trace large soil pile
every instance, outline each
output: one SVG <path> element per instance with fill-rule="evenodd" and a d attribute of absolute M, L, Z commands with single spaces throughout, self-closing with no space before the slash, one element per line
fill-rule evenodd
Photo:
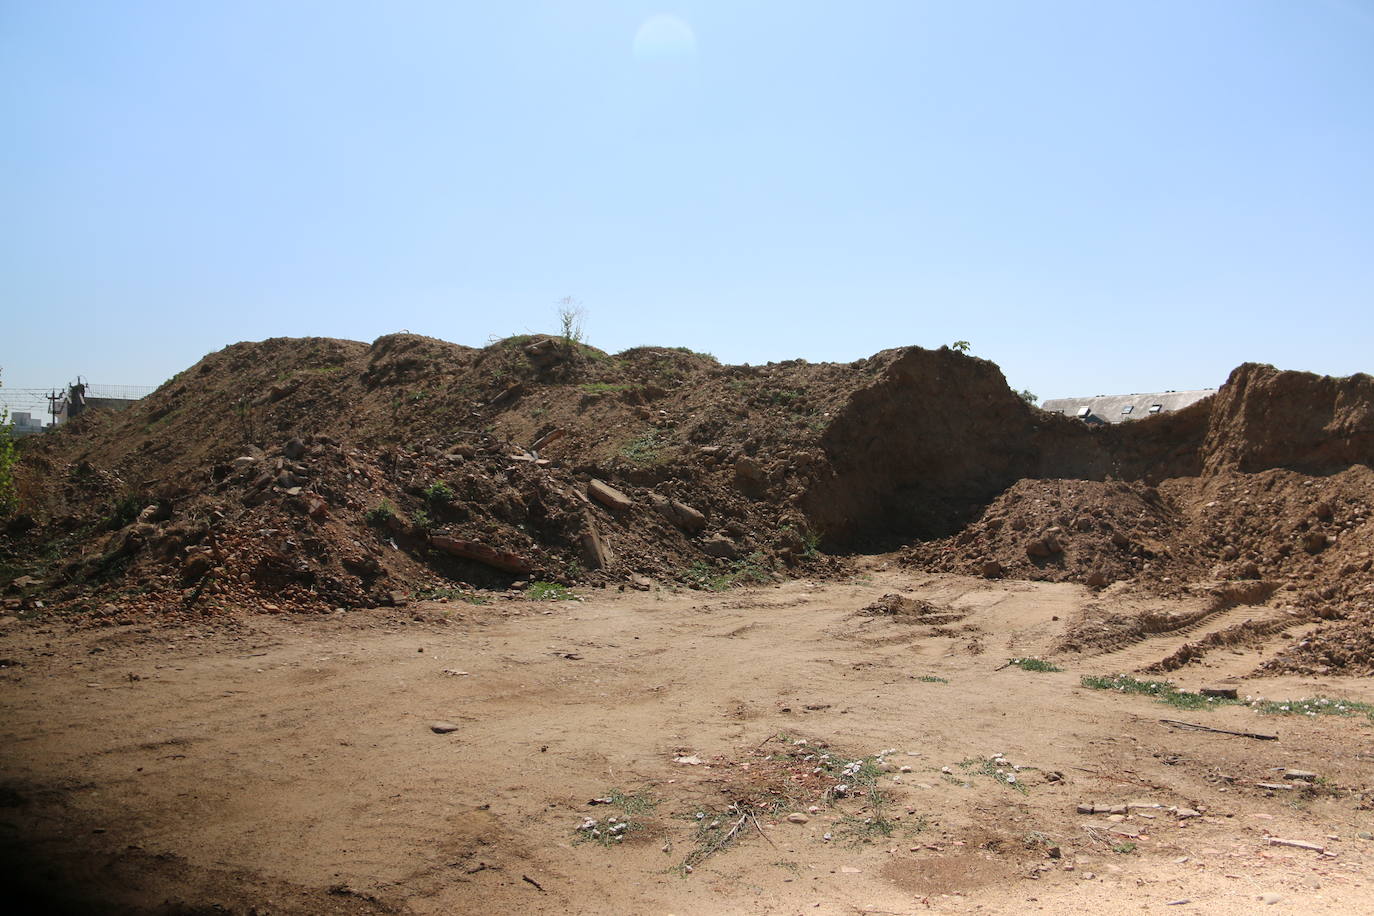
<path fill-rule="evenodd" d="M 22 601 L 73 606 L 116 618 L 147 608 L 207 609 L 246 602 L 268 608 L 315 609 L 388 603 L 403 593 L 518 586 L 531 581 L 647 584 L 645 578 L 711 587 L 771 577 L 795 565 L 825 570 L 806 519 L 788 497 L 804 488 L 817 439 L 832 410 L 871 370 L 857 366 L 723 367 L 708 356 L 660 348 L 639 348 L 614 356 L 552 338 L 514 338 L 477 350 L 404 333 L 368 344 L 315 338 L 234 345 L 207 357 L 125 412 L 89 414 L 26 447 L 20 474 L 25 516 L 9 527 L 9 563 L 38 581 L 21 581 Z"/>
<path fill-rule="evenodd" d="M 1127 479 L 1097 479 L 1081 472 L 1072 479 L 1027 478 L 1004 490 L 970 525 L 951 537 L 912 545 L 904 554 L 906 561 L 921 568 L 1052 581 L 1077 581 L 1099 588 L 1121 581 L 1164 594 L 1184 593 L 1227 581 L 1264 581 L 1279 602 L 1340 623 L 1328 625 L 1266 666 L 1273 671 L 1374 673 L 1374 440 L 1374 379 L 1364 375 L 1335 379 L 1247 364 L 1235 370 L 1216 396 L 1173 417 L 1176 427 L 1186 423 L 1187 435 L 1171 455 L 1165 466 L 1141 464 L 1141 441 L 1157 456 L 1167 446 L 1154 419 L 1125 425 L 1103 441 Z M 1191 475 L 1166 476 L 1170 471 L 1195 467 Z"/>
<path fill-rule="evenodd" d="M 87 414 L 58 432 L 25 442 L 20 470 L 24 515 L 11 521 L 0 547 L 11 607 L 27 614 L 58 607 L 113 620 L 245 606 L 297 610 L 392 603 L 405 595 L 516 589 L 535 581 L 647 587 L 648 580 L 711 589 L 804 569 L 815 575 L 838 568 L 834 553 L 907 545 L 906 561 L 924 568 L 1104 585 L 1121 580 L 1166 593 L 1210 580 L 1257 579 L 1274 582 L 1285 600 L 1343 622 L 1332 658 L 1312 639 L 1284 664 L 1354 668 L 1368 661 L 1374 581 L 1370 571 L 1374 379 L 1331 379 L 1248 364 L 1236 370 L 1216 397 L 1174 414 L 1099 429 L 1025 405 L 992 363 L 949 350 L 896 349 L 850 364 L 728 366 L 689 351 L 643 347 L 612 356 L 559 338 L 522 336 L 475 349 L 404 333 L 365 343 L 323 339 L 279 339 L 234 345 L 210 355 L 125 412 Z"/>

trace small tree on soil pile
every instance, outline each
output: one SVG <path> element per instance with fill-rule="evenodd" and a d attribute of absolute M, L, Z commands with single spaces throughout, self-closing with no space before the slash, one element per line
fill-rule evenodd
<path fill-rule="evenodd" d="M 584 340 L 584 321 L 586 316 L 585 309 L 571 296 L 566 296 L 559 301 L 558 313 L 560 322 L 560 335 L 566 349 L 573 352 Z"/>

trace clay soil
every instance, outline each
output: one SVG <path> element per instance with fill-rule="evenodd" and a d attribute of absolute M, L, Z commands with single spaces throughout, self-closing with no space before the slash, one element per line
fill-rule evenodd
<path fill-rule="evenodd" d="M 801 580 L 724 592 L 580 590 L 585 601 L 444 602 L 318 616 L 242 614 L 209 622 L 159 621 L 90 628 L 61 619 L 8 626 L 1 636 L 0 831 L 7 897 L 39 912 L 162 913 L 880 913 L 1367 912 L 1370 898 L 1371 719 L 1366 715 L 1269 716 L 1246 704 L 1181 711 L 1144 696 L 1081 687 L 1080 676 L 1135 670 L 1253 606 L 1090 590 L 1082 585 L 915 573 L 876 557 L 841 579 Z M 1374 703 L 1369 679 L 1299 676 L 1248 678 L 1267 650 L 1232 644 L 1176 674 L 1181 688 L 1220 683 L 1270 698 L 1336 697 Z M 1070 636 L 1102 619 L 1102 607 L 1156 624 L 1086 648 Z M 1279 736 L 1272 742 L 1171 726 L 1162 719 Z M 1134 805 L 1123 815 L 1077 813 L 1079 804 Z M 1027 671 L 1006 661 L 1034 655 L 1063 670 Z M 1308 842 L 1324 851 L 1272 844 L 1272 838 Z M 1295 640 L 1314 624 L 1302 618 L 1286 634 Z M 1309 780 L 1284 780 L 1286 768 L 1310 771 Z M 616 841 L 610 816 L 631 822 Z"/>

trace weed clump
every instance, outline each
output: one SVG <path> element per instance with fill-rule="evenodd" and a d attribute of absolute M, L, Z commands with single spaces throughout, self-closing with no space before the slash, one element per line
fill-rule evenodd
<path fill-rule="evenodd" d="M 589 394 L 602 394 L 617 393 L 631 390 L 637 386 L 625 383 L 591 382 L 580 385 L 581 390 Z"/>
<path fill-rule="evenodd" d="M 105 527 L 116 531 L 126 526 L 136 519 L 141 511 L 147 504 L 147 500 L 136 494 L 127 494 L 116 503 L 106 520 Z"/>
<path fill-rule="evenodd" d="M 825 743 L 778 734 L 754 750 L 748 762 L 717 761 L 716 768 L 723 776 L 721 790 L 729 802 L 721 809 L 693 808 L 678 815 L 694 826 L 692 849 L 673 870 L 685 877 L 704 860 L 755 833 L 765 836 L 760 820 L 808 810 L 814 815 L 821 806 L 835 806 L 852 801 L 862 805 L 858 811 L 845 813 L 838 823 L 839 835 L 857 844 L 872 842 L 881 837 L 890 837 L 901 828 L 914 832 L 924 828 L 924 820 L 903 826 L 889 812 L 890 800 L 878 784 L 884 769 L 884 756 L 896 750 L 855 759 L 830 751 Z M 833 834 L 825 833 L 824 840 L 837 839 Z"/>
<path fill-rule="evenodd" d="M 1063 670 L 1054 664 L 1039 658 L 1026 657 L 1024 658 L 1013 658 L 1008 660 L 1007 664 L 1027 671 L 1040 672 L 1059 672 Z"/>
<path fill-rule="evenodd" d="M 1123 674 L 1111 676 L 1083 676 L 1081 685 L 1090 689 L 1113 690 L 1121 693 L 1140 694 L 1153 697 L 1158 701 L 1180 709 L 1197 710 L 1229 705 L 1245 705 L 1264 715 L 1299 715 L 1311 717 L 1322 715 L 1349 717 L 1364 714 L 1374 723 L 1374 704 L 1319 696 L 1292 700 L 1272 700 L 1247 696 L 1243 700 L 1209 696 L 1177 689 L 1171 682 L 1160 680 L 1144 680 Z"/>
<path fill-rule="evenodd" d="M 541 601 L 546 600 L 578 600 L 576 594 L 568 587 L 557 583 L 542 581 L 531 582 L 526 591 L 526 597 L 531 600 Z"/>
<path fill-rule="evenodd" d="M 396 508 L 389 500 L 383 499 L 380 504 L 367 512 L 364 517 L 367 523 L 375 527 L 384 527 L 399 517 Z"/>
<path fill-rule="evenodd" d="M 697 561 L 681 572 L 681 577 L 693 588 L 709 591 L 723 591 L 736 586 L 755 584 L 760 585 L 775 582 L 776 576 L 762 552 L 756 551 L 747 557 L 733 562 L 724 570 L 717 569 L 705 561 Z"/>
<path fill-rule="evenodd" d="M 1147 695 L 1153 697 L 1158 701 L 1180 709 L 1202 709 L 1224 704 L 1233 704 L 1239 701 L 1215 697 L 1207 697 L 1200 694 L 1180 690 L 1171 683 L 1163 680 L 1142 680 L 1129 675 L 1109 676 L 1083 676 L 1080 681 L 1081 685 L 1090 689 L 1113 690 L 1122 693 Z"/>
<path fill-rule="evenodd" d="M 453 490 L 443 481 L 436 481 L 424 490 L 424 498 L 431 506 L 448 504 L 453 501 L 455 497 Z"/>
<path fill-rule="evenodd" d="M 1260 713 L 1270 715 L 1302 715 L 1312 717 L 1320 715 L 1330 715 L 1346 717 L 1364 714 L 1374 723 L 1374 704 L 1318 696 L 1317 697 L 1294 700 L 1283 700 L 1247 699 L 1248 703 Z"/>
<path fill-rule="evenodd" d="M 661 450 L 664 443 L 658 430 L 654 429 L 648 431 L 633 439 L 622 448 L 621 455 L 635 464 L 657 464 L 662 461 Z"/>
<path fill-rule="evenodd" d="M 614 788 L 604 796 L 593 800 L 594 804 L 605 805 L 621 812 L 601 818 L 586 817 L 574 830 L 574 845 L 591 842 L 607 847 L 620 844 L 630 835 L 643 831 L 647 826 L 638 816 L 654 811 L 658 802 L 646 791 L 630 794 Z"/>
<path fill-rule="evenodd" d="M 1004 757 L 999 755 L 986 758 L 969 758 L 962 761 L 957 765 L 969 776 L 986 776 L 1001 784 L 1024 794 L 1028 794 L 1028 789 L 1018 778 L 1018 770 L 1024 768 L 1013 765 Z"/>

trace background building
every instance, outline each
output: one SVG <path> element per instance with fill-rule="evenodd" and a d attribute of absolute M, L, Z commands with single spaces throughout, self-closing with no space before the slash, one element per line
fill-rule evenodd
<path fill-rule="evenodd" d="M 17 411 L 10 414 L 11 435 L 16 438 L 42 433 L 45 428 L 41 418 L 33 418 L 30 412 Z"/>
<path fill-rule="evenodd" d="M 1119 423 L 1183 409 L 1200 400 L 1216 393 L 1217 388 L 1196 390 L 1122 395 L 1101 395 L 1090 397 L 1047 399 L 1041 405 L 1042 409 L 1052 412 L 1075 417 L 1089 423 Z"/>

